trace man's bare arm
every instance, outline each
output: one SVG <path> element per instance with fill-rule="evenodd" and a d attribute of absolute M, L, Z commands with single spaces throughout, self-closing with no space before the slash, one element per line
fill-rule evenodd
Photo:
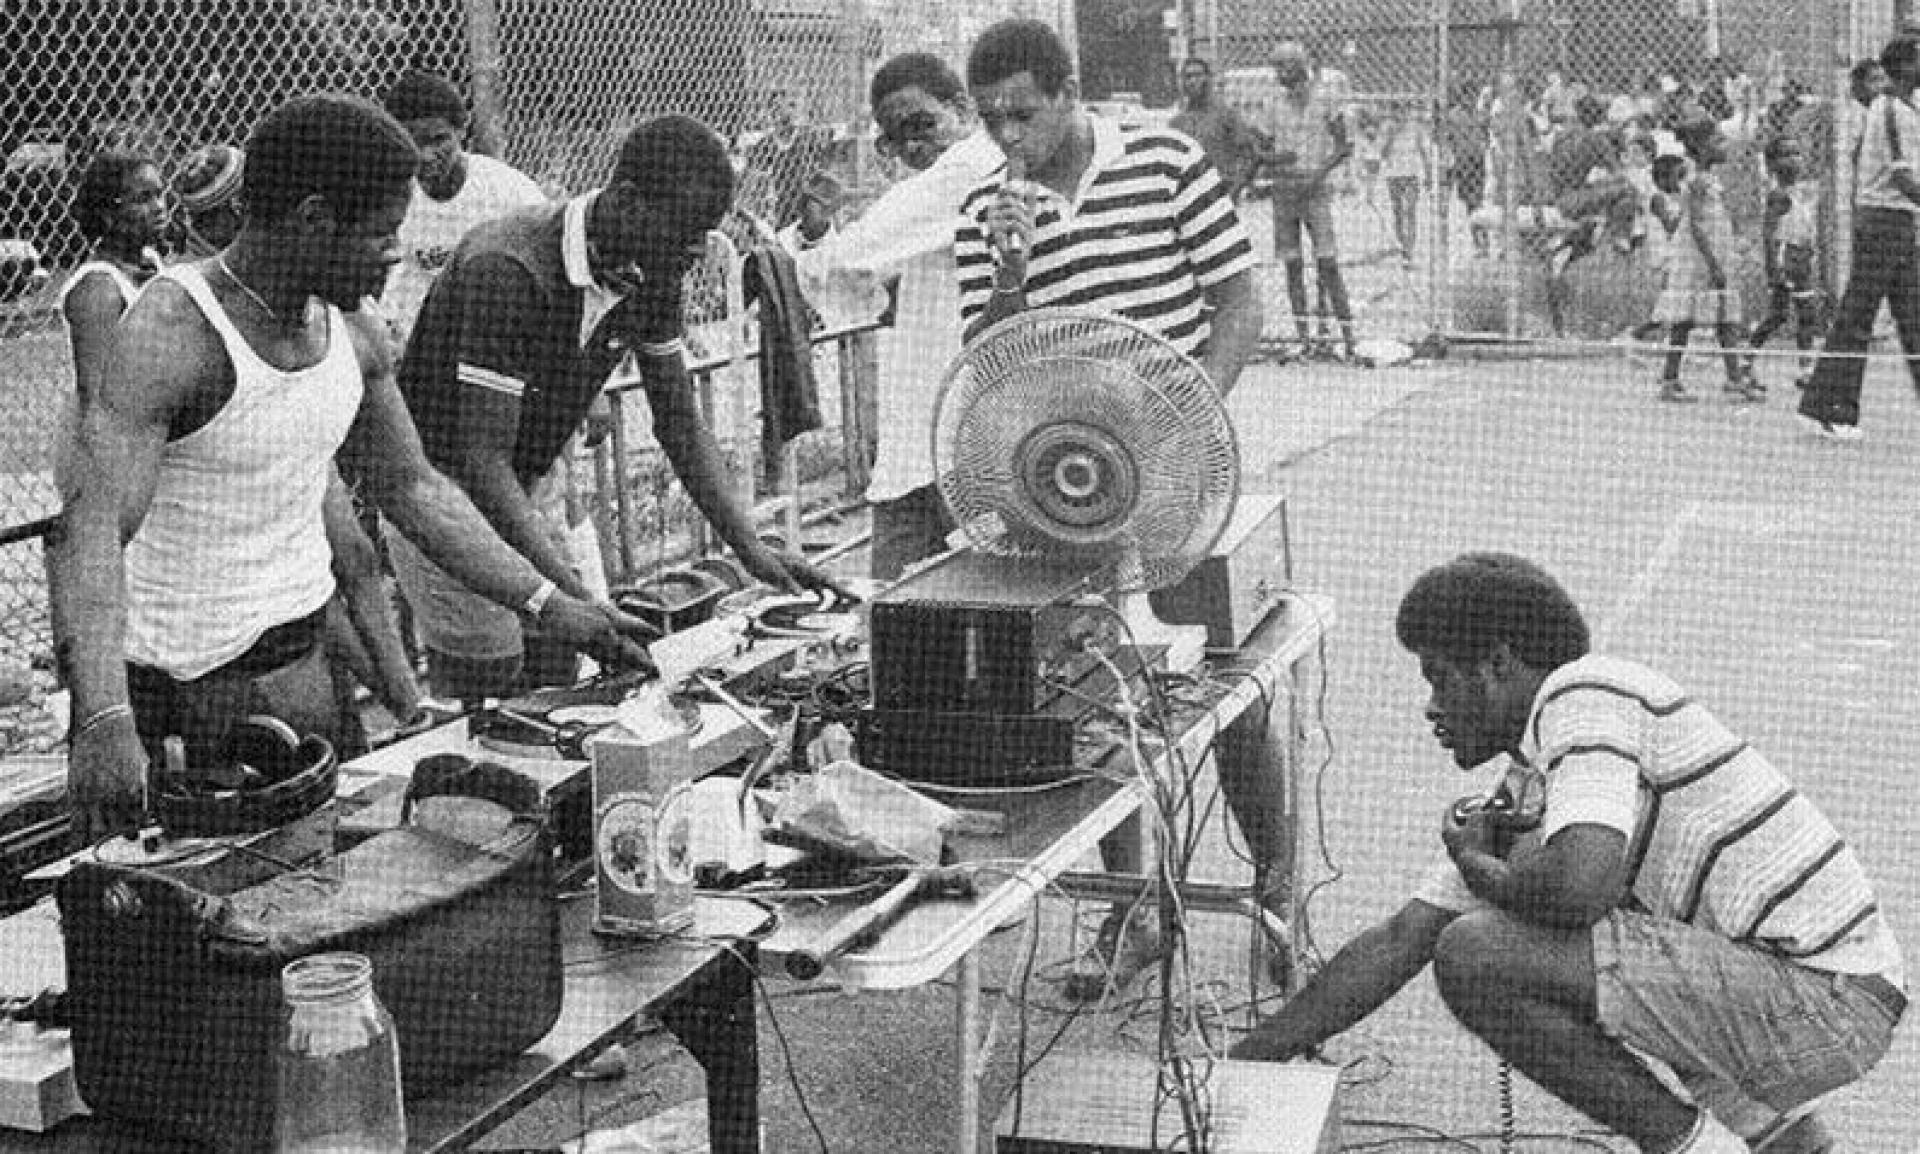
<path fill-rule="evenodd" d="M 506 543 L 530 561 L 563 590 L 577 597 L 588 595 L 574 567 L 555 545 L 547 523 L 515 472 L 513 462 L 522 402 L 518 397 L 475 388 L 463 400 L 462 419 L 455 435 L 459 441 L 456 478 L 476 507 Z"/>
<path fill-rule="evenodd" d="M 82 403 L 90 397 L 104 372 L 112 336 L 127 303 L 118 286 L 105 273 L 94 273 L 85 278 L 68 293 L 62 304 L 62 311 L 68 327 L 76 390 Z"/>
<path fill-rule="evenodd" d="M 1211 311 L 1209 339 L 1202 365 L 1223 397 L 1233 388 L 1245 366 L 1257 350 L 1263 325 L 1262 304 L 1258 287 L 1251 272 L 1242 272 L 1204 290 Z"/>
<path fill-rule="evenodd" d="M 533 564 L 507 546 L 460 488 L 430 464 L 394 379 L 389 343 L 372 317 L 362 313 L 348 317 L 361 358 L 365 395 L 341 453 L 357 469 L 369 497 L 393 523 L 430 558 L 470 589 L 506 607 L 522 606 L 544 580 Z"/>
<path fill-rule="evenodd" d="M 46 550 L 55 651 L 71 695 L 73 724 L 69 781 L 77 833 L 84 841 L 132 824 L 139 812 L 145 759 L 133 730 L 126 675 L 125 543 L 139 530 L 152 501 L 167 432 L 173 416 L 222 371 L 224 354 L 199 311 L 181 288 L 156 284 L 122 320 L 108 344 L 92 393 L 81 405 L 75 430 L 60 450 L 56 472 L 63 502 L 61 521 Z"/>
<path fill-rule="evenodd" d="M 349 318 L 362 366 L 366 394 L 342 451 L 348 461 L 360 468 L 368 496 L 407 538 L 447 573 L 478 594 L 510 609 L 523 610 L 548 581 L 532 563 L 505 543 L 463 491 L 429 463 L 393 376 L 390 347 L 383 324 L 363 312 Z M 605 604 L 592 603 L 562 591 L 545 602 L 538 616 L 544 630 L 557 640 L 578 646 L 605 666 L 617 668 L 651 667 L 640 641 L 658 635 L 648 624 Z"/>
<path fill-rule="evenodd" d="M 784 589 L 811 588 L 849 597 L 848 592 L 793 550 L 778 551 L 760 541 L 749 511 L 731 487 L 722 451 L 699 411 L 691 379 L 685 369 L 683 355 L 678 351 L 641 354 L 640 367 L 652 416 L 654 436 L 693 503 L 754 577 Z"/>
<path fill-rule="evenodd" d="M 1311 1053 L 1330 1038 L 1352 1027 L 1383 1005 L 1430 962 L 1441 932 L 1456 915 L 1416 900 L 1410 902 L 1388 920 L 1366 930 L 1351 941 L 1293 997 L 1230 1050 L 1229 1057 L 1246 1060 L 1283 1061 Z"/>

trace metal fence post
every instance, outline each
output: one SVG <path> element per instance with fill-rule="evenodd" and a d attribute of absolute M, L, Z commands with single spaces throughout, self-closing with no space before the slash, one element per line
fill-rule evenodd
<path fill-rule="evenodd" d="M 1451 30 L 1453 17 L 1451 0 L 1435 0 L 1435 83 L 1428 110 L 1431 117 L 1430 154 L 1434 162 L 1429 191 L 1434 225 L 1429 261 L 1429 337 L 1441 337 L 1452 329 L 1451 297 L 1452 239 L 1450 224 L 1452 197 L 1451 180 L 1439 162 L 1448 147 L 1443 141 L 1446 114 L 1451 105 Z"/>
<path fill-rule="evenodd" d="M 500 95 L 498 90 L 501 67 L 498 0 L 465 0 L 467 53 L 470 84 L 471 121 L 468 142 L 472 150 L 490 156 L 499 156 L 504 141 Z"/>

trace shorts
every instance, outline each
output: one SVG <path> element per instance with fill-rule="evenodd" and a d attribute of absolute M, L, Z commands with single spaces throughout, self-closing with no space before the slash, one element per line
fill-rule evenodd
<path fill-rule="evenodd" d="M 1277 183 L 1273 190 L 1274 243 L 1276 256 L 1284 261 L 1300 260 L 1304 254 L 1301 239 L 1303 230 L 1310 242 L 1315 260 L 1334 260 L 1338 254 L 1331 207 L 1331 195 L 1324 185 L 1310 190 L 1292 189 Z"/>
<path fill-rule="evenodd" d="M 1680 922 L 1617 909 L 1592 927 L 1599 1023 L 1610 1035 L 1667 1065 L 1722 1121 L 1743 1130 L 1746 1120 L 1727 1117 L 1729 1101 L 1780 1116 L 1860 1078 L 1884 1056 L 1904 1006 L 1904 997 L 1882 978 L 1867 979 L 1812 969 L 1771 953 Z"/>
<path fill-rule="evenodd" d="M 464 660 L 484 662 L 521 657 L 524 650 L 523 623 L 520 614 L 472 591 L 433 562 L 392 526 L 386 526 L 385 538 L 397 583 L 413 615 L 422 644 L 431 651 Z M 536 509 L 556 550 L 571 562 L 572 556 L 563 526 L 565 512 L 536 497 Z"/>

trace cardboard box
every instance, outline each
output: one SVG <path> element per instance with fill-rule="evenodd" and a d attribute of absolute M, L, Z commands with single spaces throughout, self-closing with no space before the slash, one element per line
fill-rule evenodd
<path fill-rule="evenodd" d="M 686 729 L 662 725 L 646 733 L 634 733 L 618 726 L 603 732 L 591 743 L 596 885 L 595 931 L 607 934 L 645 936 L 673 933 L 692 924 L 693 874 L 690 786 L 697 775 Z"/>
<path fill-rule="evenodd" d="M 41 1133 L 68 1118 L 86 1112 L 76 1088 L 69 1031 L 65 1030 L 40 1030 L 32 1025 L 0 1024 L 0 1127 Z"/>
<path fill-rule="evenodd" d="M 1042 1063 L 1026 1078 L 1017 1125 L 1011 1100 L 999 1121 L 996 1154 L 1146 1154 L 1155 1150 L 1185 1149 L 1179 1109 L 1167 1101 L 1155 1116 L 1159 1096 L 1158 1068 L 1152 1059 L 1141 1055 L 1072 1053 Z M 1337 1097 L 1340 1069 L 1317 1064 L 1220 1061 L 1194 1068 L 1207 1073 L 1211 1109 L 1209 1149 L 1218 1154 L 1332 1154 L 1341 1148 Z"/>

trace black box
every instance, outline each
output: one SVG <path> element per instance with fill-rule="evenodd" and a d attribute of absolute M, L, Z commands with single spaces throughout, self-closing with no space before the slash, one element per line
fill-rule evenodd
<path fill-rule="evenodd" d="M 1285 497 L 1274 495 L 1242 494 L 1214 549 L 1180 583 L 1151 592 L 1149 602 L 1157 618 L 1170 625 L 1198 624 L 1207 627 L 1206 647 L 1215 651 L 1240 648 L 1281 602 L 1283 593 L 1292 585 L 1292 563 Z"/>
<path fill-rule="evenodd" d="M 1091 638 L 1105 648 L 1113 626 L 1107 608 L 1072 605 L 1075 598 L 1093 591 L 1087 566 L 1053 561 L 989 556 L 968 550 L 944 558 L 875 596 L 870 607 L 870 634 L 873 705 L 878 710 L 915 710 L 956 714 L 1026 715 L 1040 711 L 1056 694 L 1049 682 L 1076 682 L 1093 659 L 1081 643 Z"/>

